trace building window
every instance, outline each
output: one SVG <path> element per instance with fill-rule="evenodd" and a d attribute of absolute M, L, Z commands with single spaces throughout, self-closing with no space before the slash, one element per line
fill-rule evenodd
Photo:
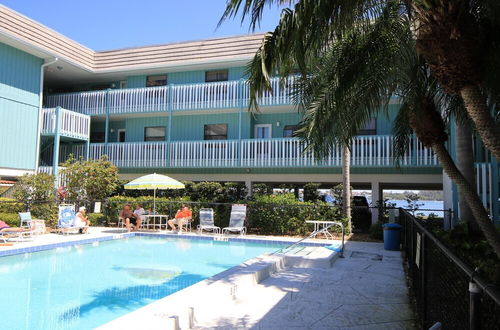
<path fill-rule="evenodd" d="M 105 133 L 103 132 L 92 132 L 90 135 L 90 142 L 93 143 L 100 143 L 105 142 Z"/>
<path fill-rule="evenodd" d="M 144 141 L 164 141 L 165 139 L 165 133 L 166 131 L 165 126 L 157 126 L 155 127 L 145 127 L 144 132 Z"/>
<path fill-rule="evenodd" d="M 298 126 L 296 125 L 285 125 L 283 129 L 283 136 L 284 138 L 293 137 L 293 136 L 295 132 L 298 128 Z"/>
<path fill-rule="evenodd" d="M 167 75 L 155 75 L 153 76 L 147 76 L 146 84 L 146 88 L 147 87 L 163 86 L 167 85 Z"/>
<path fill-rule="evenodd" d="M 205 82 L 210 82 L 227 81 L 228 79 L 228 70 L 218 70 L 214 71 L 206 71 L 205 74 Z"/>
<path fill-rule="evenodd" d="M 226 140 L 227 138 L 227 124 L 211 124 L 207 125 L 204 125 L 204 140 Z"/>
<path fill-rule="evenodd" d="M 377 133 L 377 125 L 376 118 L 370 118 L 360 130 L 358 134 L 361 135 L 376 135 Z"/>

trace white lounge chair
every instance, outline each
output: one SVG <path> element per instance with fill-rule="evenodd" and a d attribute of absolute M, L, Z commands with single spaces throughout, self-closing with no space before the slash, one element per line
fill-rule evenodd
<path fill-rule="evenodd" d="M 209 208 L 201 208 L 199 212 L 200 223 L 197 227 L 197 229 L 200 234 L 205 230 L 213 232 L 215 234 L 220 234 L 221 228 L 217 226 L 214 225 L 214 213 L 213 209 Z"/>
<path fill-rule="evenodd" d="M 240 232 L 241 236 L 246 234 L 246 228 L 244 224 L 246 216 L 247 205 L 243 204 L 233 204 L 232 207 L 230 218 L 229 226 L 222 229 L 222 234 L 227 234 L 230 232 Z"/>

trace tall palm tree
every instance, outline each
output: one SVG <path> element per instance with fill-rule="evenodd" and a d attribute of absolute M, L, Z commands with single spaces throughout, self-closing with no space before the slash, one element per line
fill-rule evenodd
<path fill-rule="evenodd" d="M 367 26 L 380 19 L 385 8 L 389 6 L 397 6 L 399 15 L 410 19 L 417 42 L 413 45 L 425 59 L 436 78 L 447 92 L 460 95 L 464 102 L 466 110 L 483 142 L 496 158 L 500 160 L 500 127 L 494 120 L 486 104 L 486 92 L 497 100 L 500 96 L 500 86 L 497 82 L 500 66 L 498 55 L 500 51 L 500 2 L 496 0 L 364 0 L 229 0 L 220 22 L 241 12 L 242 20 L 250 15 L 252 29 L 258 24 L 266 6 L 277 5 L 294 7 L 284 9 L 279 23 L 273 32 L 266 36 L 256 58 L 254 69 L 251 75 L 251 97 L 254 102 L 258 93 L 265 89 L 270 90 L 269 76 L 277 70 L 282 76 L 293 71 L 298 67 L 302 72 L 306 71 L 307 59 L 317 56 L 336 38 L 353 29 Z"/>
<path fill-rule="evenodd" d="M 415 0 L 409 2 L 417 21 L 418 26 L 416 30 L 416 48 L 419 54 L 424 57 L 434 75 L 446 93 L 460 95 L 464 102 L 466 109 L 486 147 L 500 160 L 500 127 L 495 121 L 487 105 L 486 90 L 490 92 L 498 99 L 497 75 L 500 67 L 498 57 L 500 49 L 500 23 L 498 19 L 500 12 L 500 3 L 495 0 L 472 1 L 468 0 Z M 487 82 L 493 80 L 493 85 Z"/>
<path fill-rule="evenodd" d="M 456 167 L 444 144 L 447 138 L 443 121 L 439 113 L 441 99 L 437 95 L 437 82 L 429 73 L 429 68 L 415 54 L 414 23 L 410 15 L 401 15 L 400 1 L 353 0 L 349 1 L 325 0 L 299 0 L 293 10 L 285 9 L 274 32 L 266 36 L 260 49 L 249 66 L 251 94 L 251 105 L 257 107 L 257 97 L 265 90 L 270 90 L 269 78 L 274 71 L 284 78 L 298 67 L 303 77 L 294 88 L 298 91 L 298 104 L 305 112 L 301 136 L 308 141 L 320 157 L 328 154 L 336 143 L 346 145 L 368 119 L 387 105 L 392 94 L 399 93 L 404 99 L 397 119 L 396 133 L 400 133 L 397 147 L 406 146 L 409 132 L 414 131 L 422 143 L 434 151 L 447 174 L 456 184 L 465 197 L 481 230 L 500 259 L 500 236 L 494 227 L 474 188 Z M 257 22 L 262 15 L 263 3 L 291 3 L 295 1 L 269 1 L 247 0 L 243 8 L 243 17 L 251 12 L 253 22 Z M 229 2 L 224 18 L 237 13 L 242 1 L 234 0 Z"/>

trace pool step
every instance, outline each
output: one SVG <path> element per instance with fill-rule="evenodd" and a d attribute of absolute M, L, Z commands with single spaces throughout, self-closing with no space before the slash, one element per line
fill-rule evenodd
<path fill-rule="evenodd" d="M 191 329 L 195 318 L 202 322 L 220 313 L 220 306 L 229 306 L 242 297 L 253 294 L 257 289 L 261 288 L 260 283 L 275 273 L 279 273 L 289 267 L 330 267 L 338 256 L 338 252 L 321 247 L 307 247 L 294 248 L 294 255 L 286 254 L 263 255 L 251 259 L 241 264 L 159 300 L 97 328 L 102 330 L 106 329 L 143 328 L 146 319 L 148 330 L 161 329 Z"/>

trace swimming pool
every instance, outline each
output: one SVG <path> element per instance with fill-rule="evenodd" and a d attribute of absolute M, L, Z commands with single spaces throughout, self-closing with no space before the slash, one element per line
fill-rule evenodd
<path fill-rule="evenodd" d="M 0 257 L 0 276 L 2 283 L 0 294 L 1 328 L 8 329 L 87 329 L 96 327 L 145 305 L 230 268 L 262 253 L 274 251 L 285 245 L 234 241 L 223 242 L 211 240 L 145 237 L 140 236 L 83 245 L 62 247 L 47 251 Z"/>

